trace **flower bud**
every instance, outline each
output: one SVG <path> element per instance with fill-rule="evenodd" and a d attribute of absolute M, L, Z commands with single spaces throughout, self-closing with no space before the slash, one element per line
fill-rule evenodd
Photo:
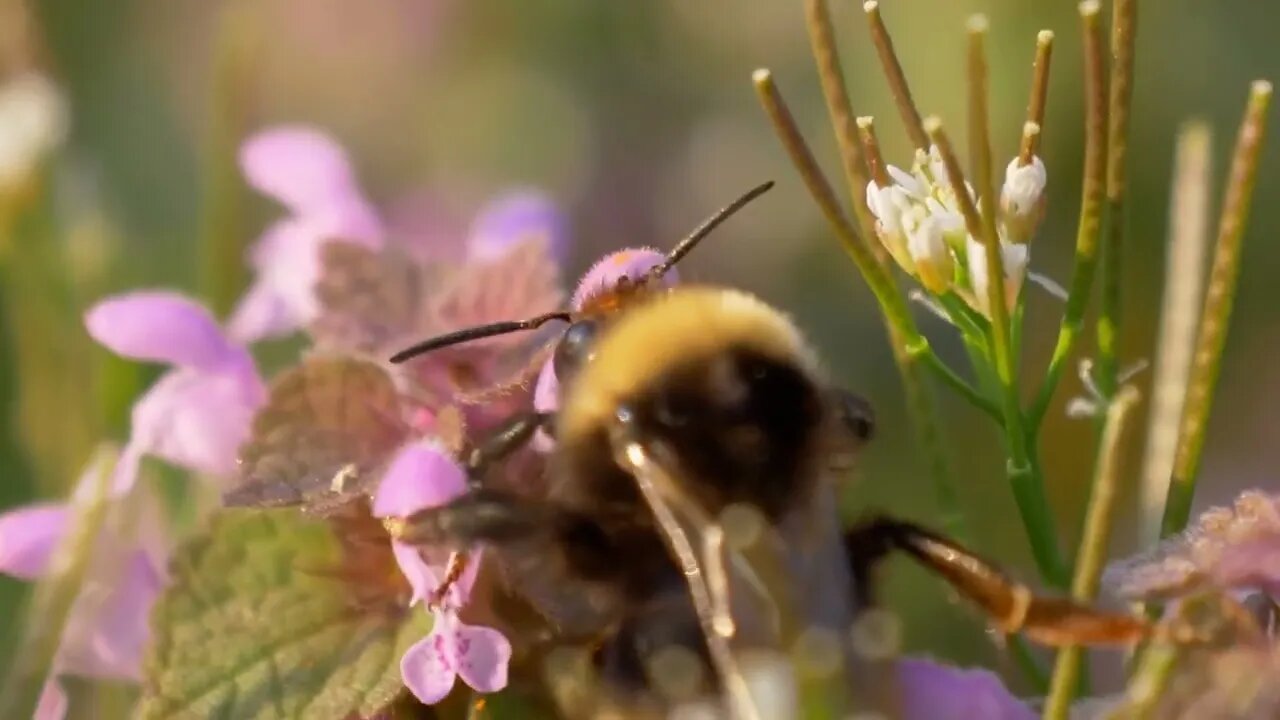
<path fill-rule="evenodd" d="M 1044 192 L 1047 182 L 1047 172 L 1040 157 L 1032 156 L 1030 164 L 1022 165 L 1019 158 L 1014 158 L 1007 167 L 1004 185 L 1001 190 L 1000 206 L 1001 220 L 1009 241 L 1016 243 L 1028 243 L 1043 218 L 1045 209 L 1045 197 Z"/>

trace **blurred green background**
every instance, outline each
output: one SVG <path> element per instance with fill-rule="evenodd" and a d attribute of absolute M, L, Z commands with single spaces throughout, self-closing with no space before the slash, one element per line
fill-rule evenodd
<path fill-rule="evenodd" d="M 125 437 L 129 397 L 151 377 L 147 370 L 110 360 L 84 338 L 78 314 L 98 296 L 138 286 L 166 286 L 197 293 L 225 309 L 230 289 L 209 282 L 210 268 L 234 260 L 277 210 L 242 187 L 233 163 L 238 138 L 276 122 L 303 122 L 329 130 L 350 150 L 367 193 L 389 212 L 426 213 L 460 233 L 480 202 L 512 186 L 532 185 L 549 191 L 571 215 L 576 246 L 570 276 L 607 250 L 640 243 L 665 247 L 722 202 L 762 179 L 778 179 L 779 187 L 734 220 L 684 264 L 683 277 L 742 286 L 791 311 L 815 341 L 840 381 L 868 395 L 880 412 L 880 437 L 866 454 L 849 512 L 886 508 L 930 523 L 935 517 L 932 492 L 917 460 L 895 368 L 872 299 L 828 231 L 772 135 L 748 80 L 753 68 L 770 67 L 833 179 L 840 176 L 798 0 L 539 0 L 242 0 L 233 2 L 0 0 L 0 71 L 9 74 L 33 65 L 49 72 L 70 95 L 71 132 L 43 198 L 47 212 L 27 209 L 0 242 L 0 401 L 0 508 L 62 493 L 100 436 Z M 1167 0 L 1140 8 L 1131 156 L 1131 208 L 1125 257 L 1123 358 L 1135 360 L 1152 352 L 1163 268 L 1169 174 L 1176 128 L 1193 115 L 1213 123 L 1216 184 L 1252 78 L 1280 79 L 1280 4 L 1250 0 Z M 1049 215 L 1033 248 L 1032 268 L 1066 284 L 1075 229 L 1082 150 L 1079 25 L 1074 1 L 886 0 L 881 4 L 920 106 L 943 117 L 963 138 L 963 23 L 973 11 L 989 14 L 996 154 L 1007 159 L 1017 146 L 1036 30 L 1057 32 L 1043 154 L 1049 170 Z M 1243 486 L 1277 486 L 1280 316 L 1273 272 L 1279 271 L 1280 143 L 1272 142 L 1263 159 L 1237 307 L 1209 439 L 1198 506 L 1224 502 Z M 978 548 L 1031 579 L 1030 557 L 1006 486 L 996 434 L 982 417 L 942 392 L 950 450 Z M 979 620 L 953 603 L 941 586 L 904 563 L 893 564 L 888 601 L 905 614 L 907 647 L 961 661 L 996 662 Z M 859 2 L 832 1 L 851 93 L 858 113 L 876 115 L 888 156 L 906 165 L 906 145 L 864 29 Z M 1046 429 L 1044 458 L 1065 541 L 1073 543 L 1091 465 L 1092 430 L 1055 412 Z M 1026 334 L 1027 374 L 1043 368 L 1056 330 L 1059 301 L 1033 291 Z M 23 584 L 0 577 L 0 648 L 11 644 Z M 964 354 L 948 330 L 922 312 L 921 319 L 945 358 L 962 367 Z M 1131 504 L 1119 526 L 1113 552 L 1130 552 L 1136 542 Z M 1080 387 L 1072 375 L 1059 392 L 1057 408 Z"/>

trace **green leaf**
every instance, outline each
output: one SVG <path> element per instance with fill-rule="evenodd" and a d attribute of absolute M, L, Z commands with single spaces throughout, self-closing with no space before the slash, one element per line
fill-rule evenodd
<path fill-rule="evenodd" d="M 191 542 L 178 552 L 171 567 L 172 585 L 161 598 L 152 616 L 153 640 L 146 668 L 147 679 L 140 715 L 145 720 L 215 718 L 240 720 L 302 718 L 321 720 L 371 716 L 391 703 L 402 691 L 398 662 L 406 649 L 430 631 L 429 613 L 391 606 L 361 607 L 354 602 L 353 588 L 335 573 L 344 552 L 329 524 L 288 511 L 229 511 L 215 518 L 210 534 Z"/>

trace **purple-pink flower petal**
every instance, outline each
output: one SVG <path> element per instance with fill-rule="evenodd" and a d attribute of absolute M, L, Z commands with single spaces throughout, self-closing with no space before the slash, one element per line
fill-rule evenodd
<path fill-rule="evenodd" d="M 392 541 L 393 555 L 402 574 L 410 585 L 412 593 L 409 604 L 411 607 L 428 598 L 432 592 L 439 586 L 439 580 L 428 564 L 422 557 L 421 552 L 417 547 L 396 541 Z"/>
<path fill-rule="evenodd" d="M 33 715 L 33 720 L 63 720 L 67 714 L 69 703 L 68 698 L 59 681 L 52 677 L 46 680 Z"/>
<path fill-rule="evenodd" d="M 252 365 L 217 373 L 207 373 L 186 369 L 172 371 L 159 379 L 133 407 L 131 438 L 125 454 L 152 455 L 179 466 L 217 476 L 229 476 L 235 473 L 237 451 L 247 438 L 253 416 L 266 398 L 266 389 Z M 117 483 L 116 492 L 122 492 L 128 488 Z"/>
<path fill-rule="evenodd" d="M 163 578 L 148 550 L 139 548 L 128 552 L 120 566 L 111 575 L 98 575 L 87 581 L 72 609 L 57 661 L 58 670 L 69 674 L 100 679 L 137 681 L 141 678 L 142 662 L 149 633 L 149 617 L 151 609 L 163 586 Z"/>
<path fill-rule="evenodd" d="M 899 661 L 897 665 L 898 688 L 902 702 L 903 718 L 907 720 L 1034 720 L 1038 715 L 1008 691 L 997 676 L 985 669 L 952 667 L 922 659 L 908 658 Z"/>
<path fill-rule="evenodd" d="M 424 704 L 435 704 L 447 696 L 454 684 L 457 674 L 453 662 L 452 653 L 448 652 L 446 635 L 440 626 L 440 620 L 438 617 L 436 626 L 430 634 L 410 647 L 402 657 L 400 667 L 403 682 L 413 695 Z"/>
<path fill-rule="evenodd" d="M 479 626 L 470 626 L 458 623 L 454 640 L 456 672 L 469 686 L 480 692 L 495 692 L 504 688 L 508 680 L 508 665 L 512 652 L 509 640 L 495 629 Z"/>
<path fill-rule="evenodd" d="M 244 143 L 240 150 L 241 168 L 249 184 L 259 191 L 278 200 L 294 212 L 301 214 L 318 209 L 323 210 L 323 205 L 354 191 L 355 183 L 349 160 L 344 150 L 328 136 L 311 128 L 300 126 L 283 126 L 259 132 Z"/>
<path fill-rule="evenodd" d="M 531 190 L 518 190 L 501 196 L 484 207 L 474 221 L 467 242 L 467 250 L 470 258 L 484 261 L 499 257 L 525 241 L 536 238 L 544 241 L 551 256 L 562 264 L 568 252 L 568 239 L 567 220 L 553 201 L 544 194 Z"/>
<path fill-rule="evenodd" d="M 25 580 L 33 580 L 45 574 L 51 557 L 66 531 L 71 513 L 65 504 L 41 503 L 18 508 L 0 514 L 0 572 Z"/>
<path fill-rule="evenodd" d="M 85 316 L 85 323 L 89 333 L 95 340 L 121 356 L 140 360 L 162 362 L 184 367 L 211 370 L 236 361 L 244 352 L 229 342 L 208 310 L 192 300 L 176 293 L 164 291 L 141 291 L 108 298 L 91 308 Z"/>
<path fill-rule="evenodd" d="M 572 307 L 579 310 L 586 300 L 615 285 L 624 276 L 634 280 L 642 277 L 665 259 L 665 255 L 651 248 L 628 248 L 611 253 L 595 263 L 582 277 L 572 297 Z M 678 282 L 678 275 L 673 268 L 665 274 L 663 280 L 668 286 Z"/>
<path fill-rule="evenodd" d="M 400 516 L 407 515 L 422 509 L 441 505 L 466 491 L 466 479 L 464 471 L 443 449 L 430 442 L 417 442 L 406 446 L 397 453 L 383 477 L 374 498 L 373 513 L 377 517 Z"/>

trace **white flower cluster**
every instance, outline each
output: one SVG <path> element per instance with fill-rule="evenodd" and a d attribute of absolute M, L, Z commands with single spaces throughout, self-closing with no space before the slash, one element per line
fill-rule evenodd
<path fill-rule="evenodd" d="M 877 219 L 877 235 L 895 261 L 935 296 L 954 291 L 982 314 L 990 316 L 985 246 L 967 232 L 954 187 L 947 178 L 945 167 L 935 146 L 927 153 L 918 149 L 910 172 L 889 164 L 886 169 L 892 182 L 882 186 L 873 181 L 867 187 L 867 204 Z M 1006 301 L 1011 308 L 1017 298 L 1026 275 L 1029 256 L 1026 244 L 1043 214 L 1046 173 L 1041 159 L 1035 157 L 1024 166 L 1016 157 L 1008 167 L 1000 201 L 999 233 L 1005 277 Z M 965 190 L 976 206 L 979 202 L 972 187 L 966 184 Z"/>
<path fill-rule="evenodd" d="M 65 96 L 51 80 L 41 74 L 30 73 L 13 78 L 0 87 L 0 192 L 16 187 L 28 179 L 41 161 L 62 144 L 68 131 L 69 113 Z"/>

